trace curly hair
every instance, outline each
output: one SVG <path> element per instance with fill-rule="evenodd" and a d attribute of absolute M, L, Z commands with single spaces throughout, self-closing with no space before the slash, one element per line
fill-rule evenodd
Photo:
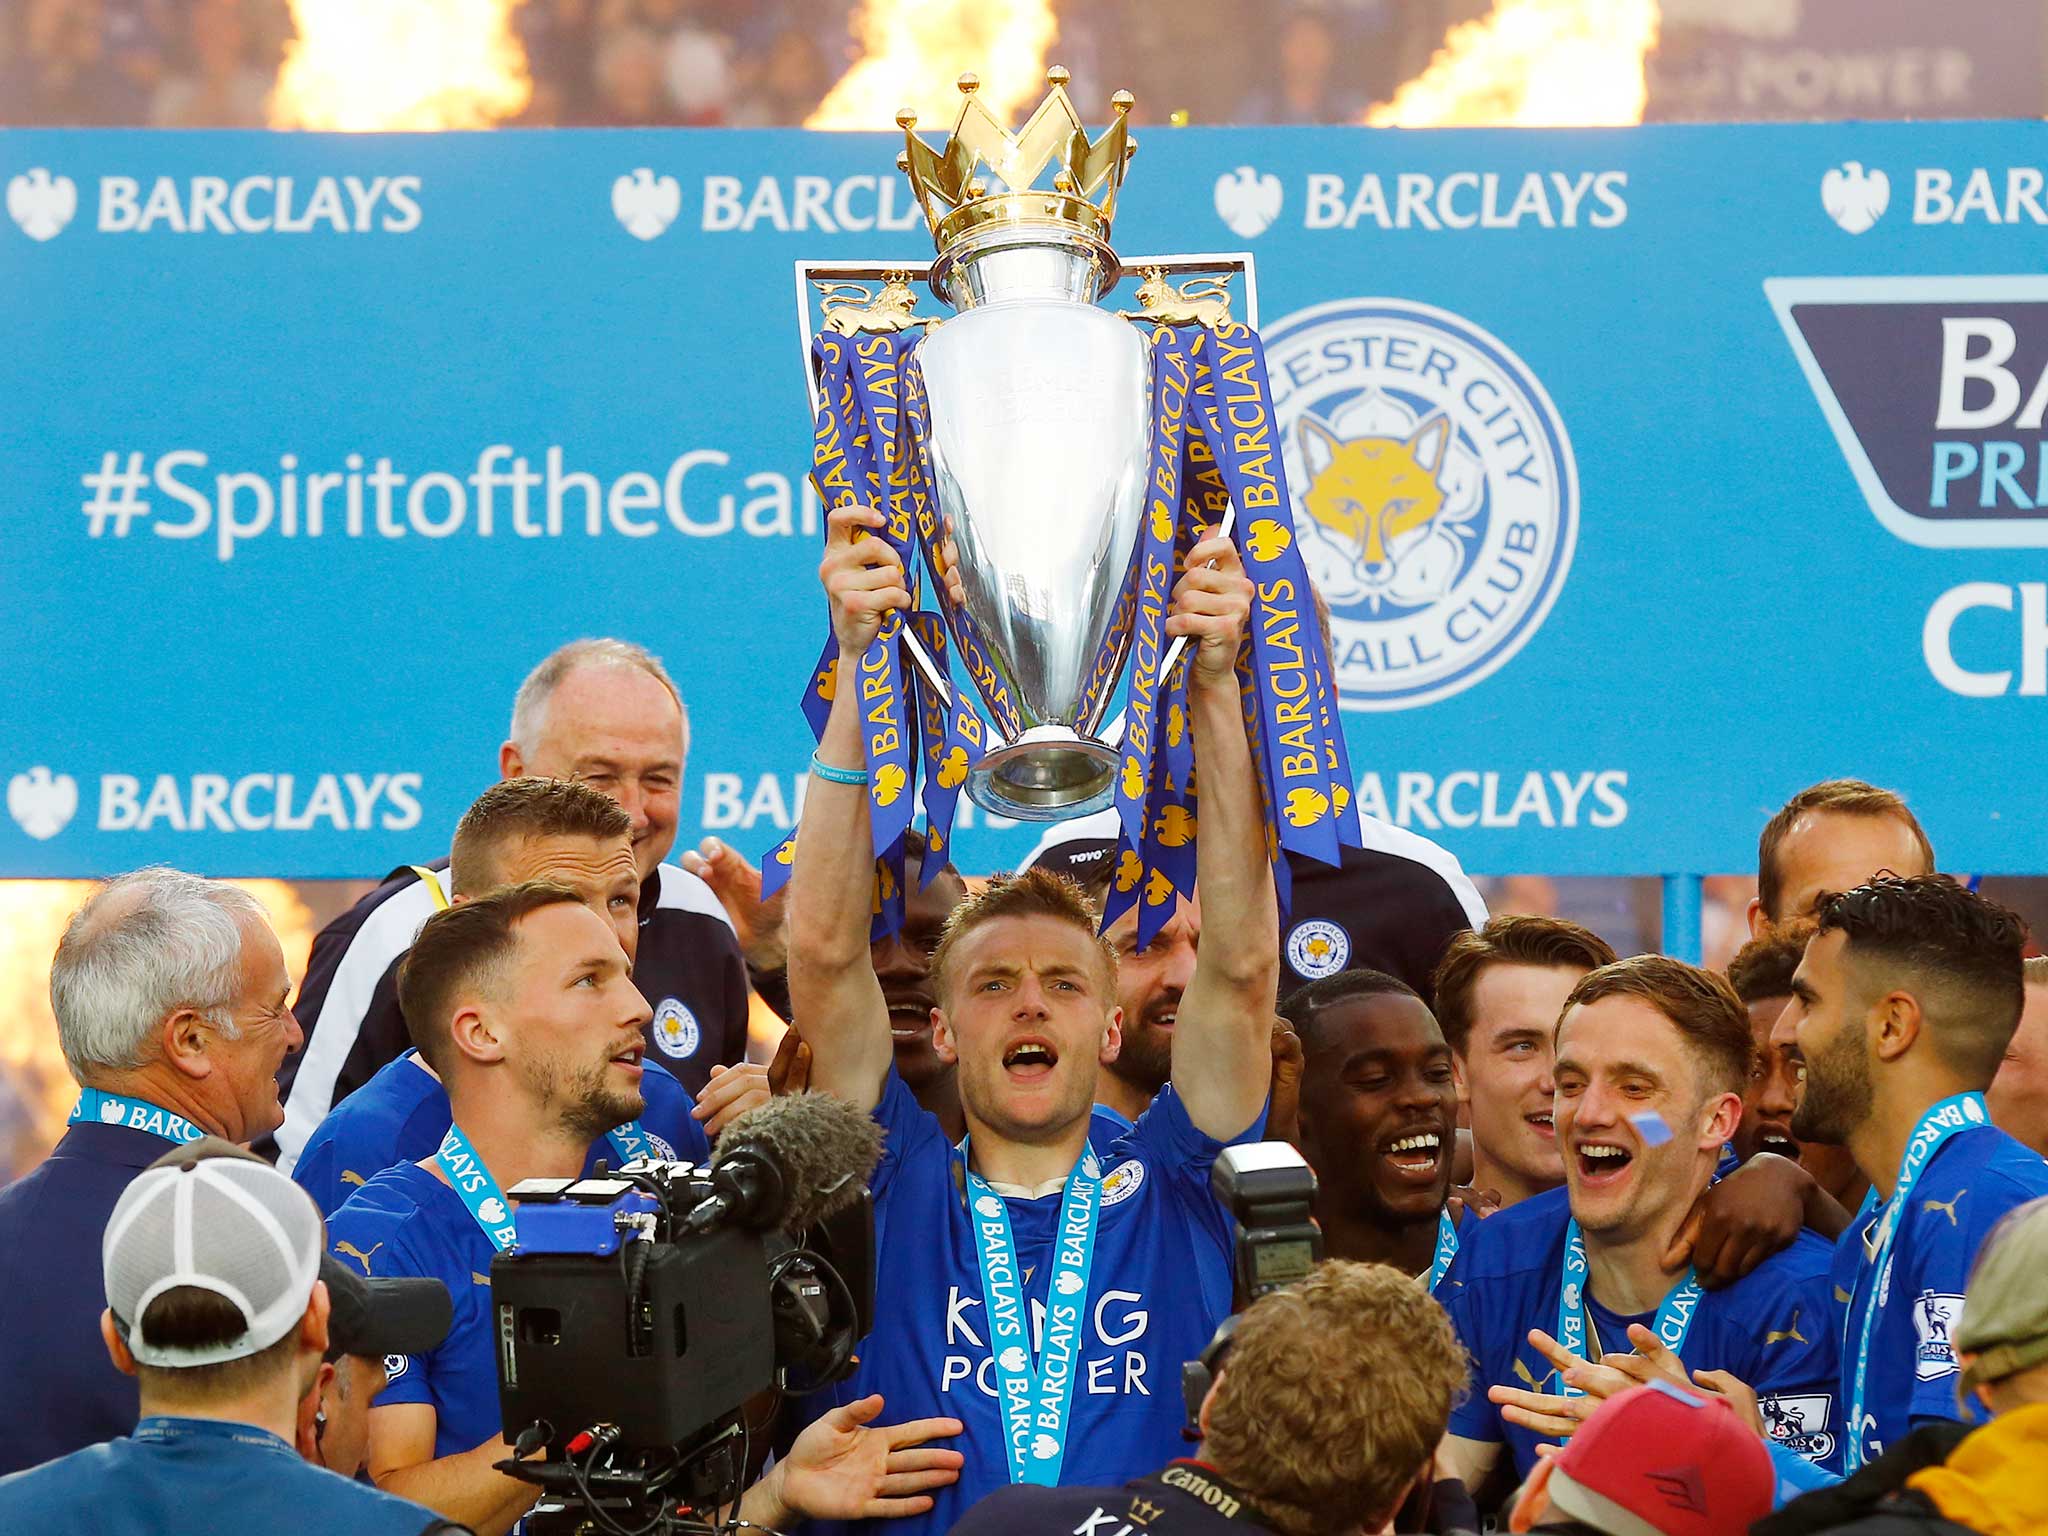
<path fill-rule="evenodd" d="M 1789 998 L 1792 994 L 1792 979 L 1816 926 L 1811 919 L 1800 919 L 1767 929 L 1763 936 L 1747 941 L 1728 962 L 1726 974 L 1737 995 L 1745 1005 L 1769 999 Z"/>
<path fill-rule="evenodd" d="M 1661 954 L 1637 955 L 1594 970 L 1580 980 L 1567 997 L 1565 1010 L 1619 995 L 1643 1002 L 1668 1019 L 1686 1038 L 1705 1094 L 1739 1093 L 1748 1081 L 1755 1057 L 1754 1035 L 1744 1005 L 1726 978 Z"/>
<path fill-rule="evenodd" d="M 1259 1299 L 1241 1317 L 1209 1406 L 1202 1455 L 1245 1491 L 1287 1536 L 1376 1528 L 1386 1521 L 1437 1448 L 1455 1401 L 1467 1390 L 1467 1362 L 1447 1316 L 1418 1282 L 1388 1266 L 1331 1260 L 1302 1282 Z"/>
<path fill-rule="evenodd" d="M 1614 962 L 1617 957 L 1612 947 L 1595 932 L 1569 920 L 1534 914 L 1503 914 L 1492 916 L 1480 929 L 1455 933 L 1434 973 L 1431 985 L 1435 1012 L 1447 1042 L 1462 1058 L 1476 1020 L 1474 999 L 1478 982 L 1485 969 L 1498 964 L 1515 964 L 1540 968 L 1568 968 L 1589 971 Z"/>
<path fill-rule="evenodd" d="M 2008 1047 L 2024 1003 L 2025 924 L 2016 913 L 1940 875 L 1901 877 L 1887 874 L 1826 900 L 1819 912 L 1818 933 L 1842 932 L 1846 941 L 1845 957 L 1866 998 L 1897 990 L 1913 995 L 1928 1023 L 1937 1052 L 1955 1070 L 1980 1086 L 1990 1083 Z"/>

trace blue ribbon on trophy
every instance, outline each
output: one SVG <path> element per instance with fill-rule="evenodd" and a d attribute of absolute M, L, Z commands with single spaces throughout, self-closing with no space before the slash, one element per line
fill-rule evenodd
<path fill-rule="evenodd" d="M 1251 328 L 1232 319 L 1223 282 L 1176 289 L 1162 265 L 1147 268 L 1138 311 L 1115 317 L 1099 305 L 1123 269 L 1106 241 L 1132 143 L 1125 132 L 1131 97 L 1118 92 L 1114 126 L 1091 143 L 1055 69 L 1049 95 L 1018 135 L 996 120 L 964 76 L 960 112 L 943 153 L 923 144 L 905 112 L 906 169 L 938 250 L 925 284 L 957 313 L 933 325 L 916 316 L 908 272 L 843 263 L 799 268 L 824 294 L 824 321 L 810 352 L 818 409 L 812 478 L 828 510 L 858 499 L 880 507 L 909 579 L 912 612 L 887 616 L 853 679 L 837 676 L 829 641 L 804 691 L 805 716 L 819 733 L 838 688 L 852 688 L 861 708 L 877 878 L 875 932 L 901 922 L 904 835 L 920 802 L 927 821 L 926 881 L 943 865 L 961 790 L 996 815 L 1049 822 L 1114 804 L 1119 833 L 1105 923 L 1137 905 L 1142 945 L 1194 890 L 1201 799 L 1183 645 L 1164 634 L 1173 588 L 1196 541 L 1226 526 L 1258 591 L 1250 632 L 1236 662 L 1239 692 L 1281 902 L 1289 896 L 1285 851 L 1336 862 L 1358 832 L 1336 702 L 1293 521 L 1261 350 Z M 794 834 L 764 861 L 764 892 L 786 880 Z M 1176 261 L 1181 270 L 1251 270 L 1244 258 Z M 1104 723 L 1119 675 L 1126 678 L 1120 729 Z M 919 610 L 921 554 L 937 612 Z M 882 278 L 880 293 L 820 274 Z M 1052 190 L 1033 185 L 1057 161 Z"/>

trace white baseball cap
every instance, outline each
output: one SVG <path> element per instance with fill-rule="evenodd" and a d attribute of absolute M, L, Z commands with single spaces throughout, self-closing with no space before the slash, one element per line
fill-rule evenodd
<path fill-rule="evenodd" d="M 106 1298 L 134 1358 L 142 1364 L 170 1368 L 195 1367 L 247 1357 L 275 1344 L 300 1323 L 319 1275 L 323 1238 L 321 1218 L 310 1196 L 274 1167 L 246 1157 L 206 1155 L 202 1141 L 143 1171 L 120 1196 L 103 1236 L 102 1259 Z M 151 1303 L 174 1287 L 194 1287 L 218 1295 L 235 1307 L 246 1323 L 243 1334 L 223 1342 L 194 1346 L 149 1344 L 139 1326 Z"/>

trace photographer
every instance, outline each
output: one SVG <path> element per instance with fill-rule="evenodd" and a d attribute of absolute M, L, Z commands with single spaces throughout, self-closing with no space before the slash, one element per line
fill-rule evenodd
<path fill-rule="evenodd" d="M 443 1280 L 454 1299 L 454 1322 L 440 1347 L 397 1362 L 369 1417 L 369 1470 L 376 1483 L 493 1536 L 509 1531 L 540 1491 L 495 1469 L 512 1452 L 501 1431 L 489 1274 L 493 1258 L 516 1239 L 516 1224 L 504 1191 L 531 1177 L 579 1177 L 594 1141 L 639 1115 L 647 1004 L 627 977 L 627 957 L 611 929 L 568 887 L 532 882 L 495 891 L 436 914 L 423 925 L 399 974 L 399 1003 L 449 1095 L 454 1121 L 434 1157 L 389 1168 L 368 1181 L 330 1220 L 331 1250 L 367 1275 L 419 1274 Z M 864 1431 L 882 1403 L 871 1396 L 822 1419 L 742 1503 L 744 1517 L 771 1526 L 793 1513 L 854 1517 L 920 1512 L 930 1505 L 921 1490 L 952 1480 L 957 1454 L 914 1448 L 924 1439 L 958 1432 L 947 1419 Z"/>
<path fill-rule="evenodd" d="M 334 1331 L 330 1292 L 321 1278 L 321 1220 L 310 1199 L 282 1173 L 215 1140 L 173 1150 L 136 1176 L 122 1193 L 104 1233 L 101 1336 L 116 1369 L 138 1380 L 141 1415 L 131 1434 L 0 1480 L 0 1529 L 144 1536 L 223 1531 L 275 1532 L 291 1528 L 365 1536 L 454 1536 L 460 1529 L 421 1507 L 311 1464 L 294 1450 L 294 1438 L 310 1413 Z M 369 1333 L 417 1337 L 417 1317 L 380 1317 Z M 399 1312 L 420 1310 L 417 1295 L 399 1295 Z"/>
<path fill-rule="evenodd" d="M 1045 1533 L 1140 1528 L 1149 1536 L 1323 1536 L 1336 1532 L 1385 1533 L 1411 1490 L 1431 1479 L 1433 1453 L 1465 1381 L 1465 1363 L 1446 1316 L 1419 1286 L 1390 1267 L 1331 1260 L 1300 1283 L 1258 1299 L 1236 1322 L 1197 1417 L 1202 1437 L 1197 1455 L 1119 1488 L 1013 1486 L 996 1491 L 974 1506 L 953 1528 L 953 1536 L 1041 1536 Z"/>

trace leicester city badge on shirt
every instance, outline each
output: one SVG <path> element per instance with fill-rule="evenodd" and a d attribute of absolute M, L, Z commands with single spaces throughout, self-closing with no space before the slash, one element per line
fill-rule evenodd
<path fill-rule="evenodd" d="M 1285 947 L 1288 961 L 1296 973 L 1312 981 L 1336 974 L 1344 969 L 1351 955 L 1351 943 L 1348 933 L 1338 924 L 1322 919 L 1307 919 L 1295 925 L 1288 934 Z"/>
<path fill-rule="evenodd" d="M 701 1029 L 691 1010 L 677 998 L 671 997 L 662 1000 L 655 1010 L 651 1030 L 655 1043 L 668 1055 L 677 1059 L 687 1059 L 695 1054 L 701 1042 Z"/>
<path fill-rule="evenodd" d="M 1145 1164 L 1140 1160 L 1133 1158 L 1114 1166 L 1103 1179 L 1100 1201 L 1102 1208 L 1112 1207 L 1137 1194 L 1146 1177 Z"/>

